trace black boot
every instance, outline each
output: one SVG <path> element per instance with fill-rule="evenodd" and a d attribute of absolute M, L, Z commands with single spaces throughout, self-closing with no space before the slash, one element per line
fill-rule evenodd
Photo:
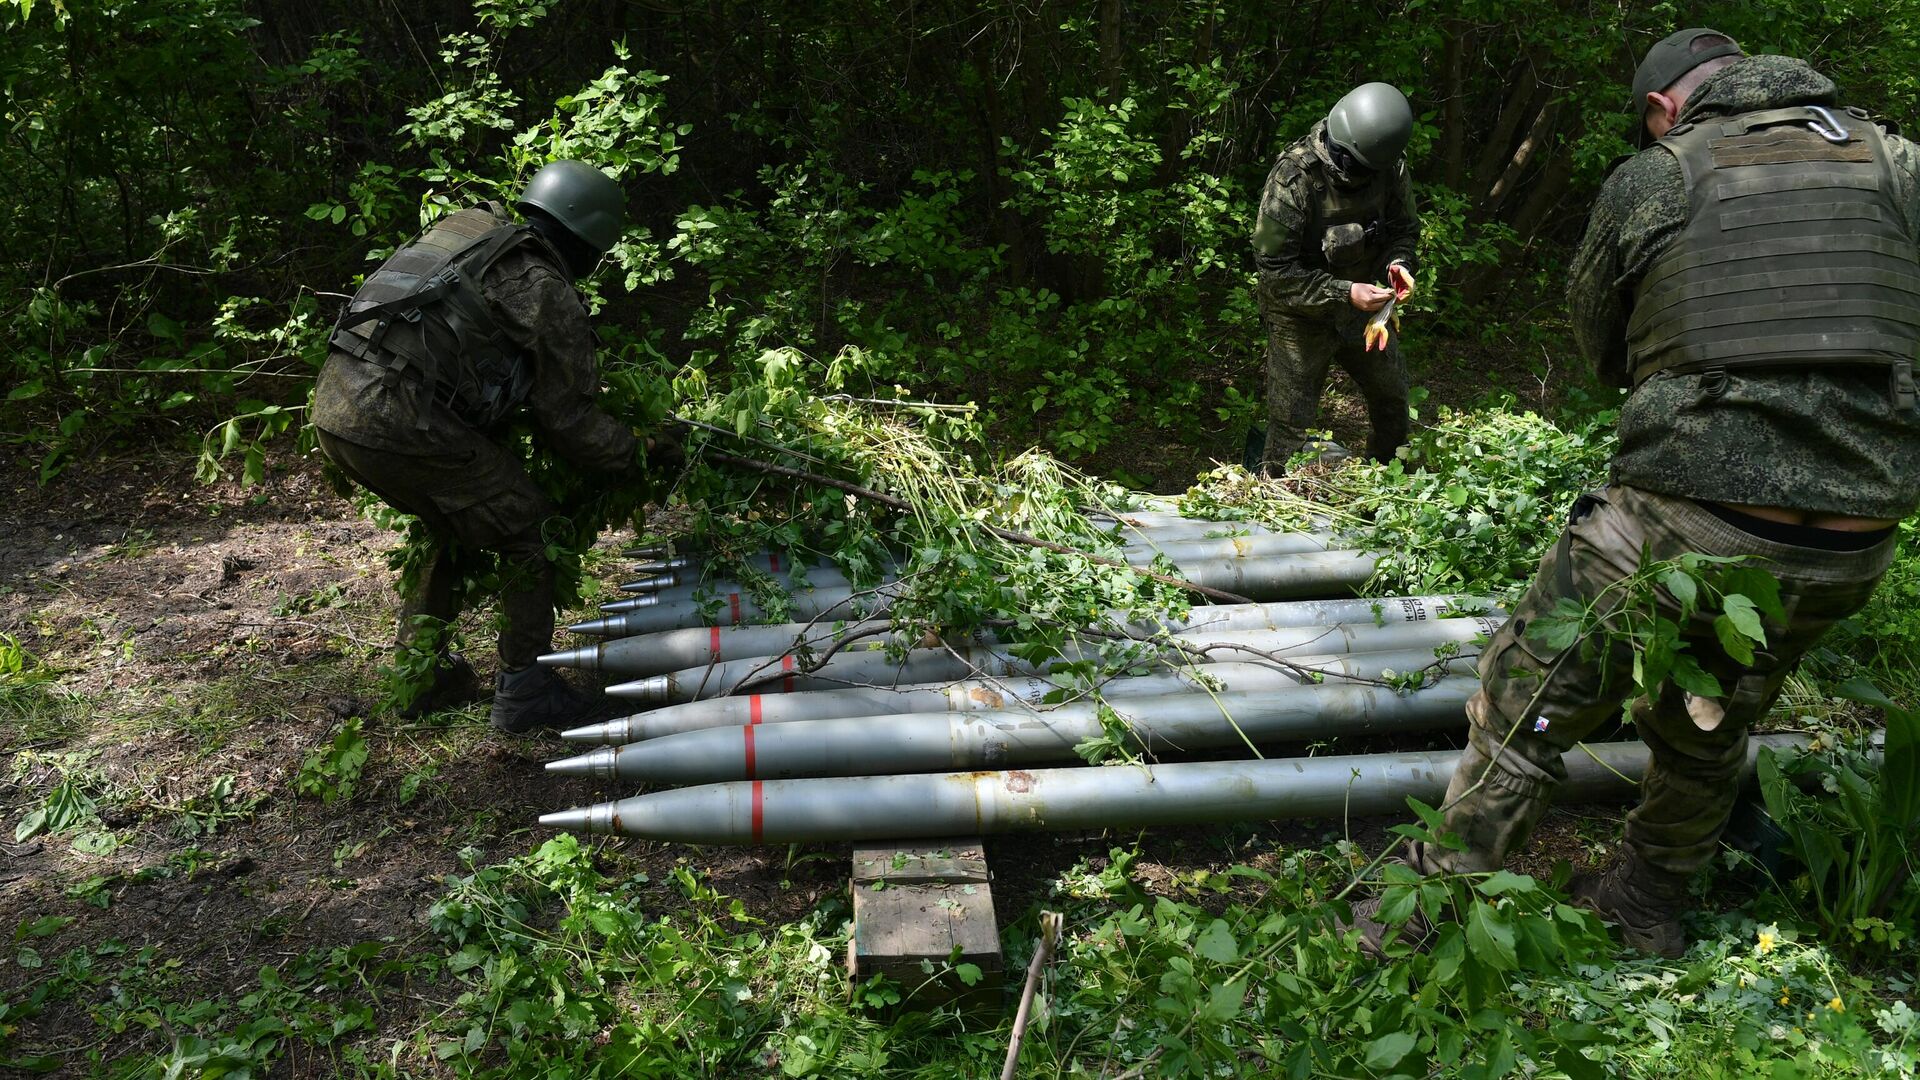
<path fill-rule="evenodd" d="M 592 698 L 574 689 L 547 668 L 534 665 L 515 671 L 502 669 L 497 677 L 490 721 L 492 727 L 505 733 L 523 734 L 544 728 L 556 728 L 581 724 L 590 721 L 601 708 Z"/>
<path fill-rule="evenodd" d="M 421 691 L 404 707 L 399 710 L 400 718 L 411 721 L 441 710 L 460 707 L 480 700 L 479 682 L 477 674 L 469 662 L 459 653 L 445 653 L 440 656 L 433 672 L 431 685 Z"/>

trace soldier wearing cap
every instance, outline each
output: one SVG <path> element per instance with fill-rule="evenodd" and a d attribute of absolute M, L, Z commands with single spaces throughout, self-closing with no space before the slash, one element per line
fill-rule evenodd
<path fill-rule="evenodd" d="M 1261 462 L 1267 475 L 1280 475 L 1289 459 L 1306 445 L 1332 363 L 1349 372 L 1362 392 L 1370 421 L 1369 456 L 1390 460 L 1408 431 L 1408 379 L 1396 337 L 1389 336 L 1382 351 L 1368 352 L 1363 334 L 1369 318 L 1391 301 L 1412 295 L 1419 228 L 1403 153 L 1412 133 L 1412 114 L 1406 97 L 1391 84 L 1362 84 L 1340 99 L 1326 117 L 1280 155 L 1263 188 L 1253 240 L 1258 282 L 1257 298 L 1267 333 L 1267 431 Z"/>
<path fill-rule="evenodd" d="M 1549 649 L 1527 627 L 1563 600 L 1596 605 L 1643 563 L 1691 553 L 1746 559 L 1778 580 L 1779 604 L 1763 623 L 1767 642 L 1748 660 L 1723 648 L 1712 625 L 1716 610 L 1694 611 L 1662 592 L 1660 613 L 1682 627 L 1684 647 L 1720 689 L 1692 694 L 1669 682 L 1633 710 L 1634 729 L 1652 751 L 1638 806 L 1627 816 L 1624 859 L 1603 874 L 1576 877 L 1572 890 L 1638 949 L 1676 957 L 1687 947 L 1681 919 L 1691 877 L 1712 858 L 1735 799 L 1750 727 L 1766 715 L 1791 670 L 1828 627 L 1864 605 L 1895 554 L 1895 525 L 1920 503 L 1920 424 L 1910 367 L 1920 340 L 1920 150 L 1859 111 L 1840 107 L 1834 83 L 1797 59 L 1745 55 L 1727 35 L 1699 27 L 1673 34 L 1650 49 L 1633 80 L 1636 139 L 1644 148 L 1607 178 L 1573 263 L 1569 295 L 1578 344 L 1606 382 L 1627 388 L 1609 486 L 1576 502 L 1564 535 L 1541 561 L 1535 581 L 1481 657 L 1482 689 L 1469 703 L 1470 739 L 1447 794 L 1446 829 L 1467 841 L 1465 852 L 1415 846 L 1408 861 L 1423 873 L 1495 870 L 1530 834 L 1564 775 L 1559 756 L 1616 718 L 1635 683 L 1629 650 Z M 1378 949 L 1377 899 L 1355 908 L 1365 943 Z"/>
<path fill-rule="evenodd" d="M 500 556 L 502 625 L 491 725 L 518 734 L 575 720 L 590 710 L 589 701 L 535 662 L 552 645 L 554 576 L 545 528 L 557 511 L 506 444 L 502 423 L 523 409 L 549 447 L 576 466 L 618 479 L 677 462 L 677 447 L 663 434 L 644 439 L 596 406 L 599 377 L 588 313 L 572 282 L 592 271 L 624 231 L 623 194 L 617 182 L 587 163 L 562 160 L 546 165 L 529 181 L 518 202 L 526 223 L 516 222 L 500 204 L 487 203 L 443 217 L 371 274 L 341 316 L 316 386 L 312 413 L 321 450 L 354 481 L 426 524 L 436 544 L 403 599 L 398 632 L 404 649 L 428 626 L 450 622 L 460 611 L 461 551 L 490 551 Z M 414 715 L 474 696 L 474 669 L 442 644 L 432 685 L 407 710 Z"/>

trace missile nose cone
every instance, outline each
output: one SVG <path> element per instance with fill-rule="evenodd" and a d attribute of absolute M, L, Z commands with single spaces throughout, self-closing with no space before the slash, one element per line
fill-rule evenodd
<path fill-rule="evenodd" d="M 636 572 L 646 574 L 656 574 L 691 568 L 694 564 L 693 557 L 686 555 L 679 555 L 668 558 L 651 560 L 642 563 L 635 567 Z"/>
<path fill-rule="evenodd" d="M 654 574 L 644 579 L 623 584 L 618 587 L 624 592 L 645 594 L 654 592 L 680 584 L 682 575 L 677 571 L 669 571 Z"/>
<path fill-rule="evenodd" d="M 591 832 L 592 828 L 593 811 L 591 807 L 584 807 L 565 810 L 541 815 L 538 822 L 542 825 L 568 831 Z"/>
<path fill-rule="evenodd" d="M 658 675 L 608 687 L 605 692 L 609 696 L 639 701 L 649 706 L 668 703 L 671 690 L 671 677 L 666 675 Z"/>
<path fill-rule="evenodd" d="M 590 669 L 597 669 L 599 658 L 599 646 L 587 646 L 543 655 L 537 658 L 540 664 L 547 667 L 572 667 Z"/>
<path fill-rule="evenodd" d="M 603 747 L 588 753 L 547 763 L 545 767 L 547 772 L 569 775 L 608 777 L 613 776 L 616 751 L 613 747 Z"/>
<path fill-rule="evenodd" d="M 569 632 L 586 635 L 605 637 L 619 636 L 625 633 L 625 621 L 623 617 L 615 616 L 596 620 L 592 620 L 568 626 Z"/>
<path fill-rule="evenodd" d="M 632 558 L 651 559 L 665 558 L 671 554 L 671 544 L 666 542 L 654 542 L 656 543 L 636 544 L 627 548 L 624 553 Z"/>
<path fill-rule="evenodd" d="M 605 744 L 614 742 L 621 733 L 625 723 L 620 720 L 615 720 L 568 729 L 560 733 L 561 740 L 569 742 L 593 744 Z"/>

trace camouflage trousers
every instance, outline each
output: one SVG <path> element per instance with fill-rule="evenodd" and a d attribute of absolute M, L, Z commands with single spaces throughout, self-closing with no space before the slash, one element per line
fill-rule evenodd
<path fill-rule="evenodd" d="M 1288 459 L 1308 442 L 1308 429 L 1315 427 L 1331 364 L 1336 364 L 1352 377 L 1363 395 L 1370 426 L 1367 454 L 1377 460 L 1390 460 L 1408 435 L 1408 375 L 1395 333 L 1384 351 L 1366 352 L 1362 335 L 1369 314 L 1345 305 L 1332 316 L 1304 316 L 1273 310 L 1262 311 L 1268 337 L 1266 351 L 1266 402 L 1268 425 L 1262 465 L 1271 476 L 1283 472 Z"/>
<path fill-rule="evenodd" d="M 504 620 L 498 639 L 499 660 L 505 669 L 524 669 L 552 647 L 554 571 L 544 552 L 543 524 L 556 510 L 514 457 L 476 430 L 454 433 L 435 431 L 431 448 L 415 454 L 370 448 L 318 431 L 318 442 L 327 456 L 357 483 L 378 495 L 393 508 L 419 517 L 436 541 L 428 562 L 403 596 L 398 636 L 403 647 L 415 639 L 420 615 L 451 622 L 462 608 L 460 550 L 490 551 L 500 555 L 503 582 L 499 598 Z"/>
<path fill-rule="evenodd" d="M 1863 606 L 1891 562 L 1897 540 L 1893 535 L 1861 551 L 1839 551 L 1793 546 L 1750 535 L 1691 500 L 1618 485 L 1579 500 L 1564 538 L 1542 559 L 1534 582 L 1480 658 L 1481 689 L 1470 701 L 1468 742 L 1447 792 L 1446 829 L 1467 841 L 1466 852 L 1416 847 L 1408 862 L 1426 873 L 1496 870 L 1528 838 L 1566 774 L 1560 756 L 1620 714 L 1621 703 L 1632 693 L 1631 654 L 1625 647 L 1588 659 L 1577 645 L 1563 657 L 1527 636 L 1527 625 L 1569 593 L 1586 603 L 1639 569 L 1642 557 L 1661 561 L 1689 552 L 1718 556 L 1745 555 L 1778 578 L 1786 622 L 1766 624 L 1767 643 L 1750 664 L 1740 664 L 1721 649 L 1707 613 L 1681 623 L 1686 650 L 1717 678 L 1727 695 L 1719 699 L 1695 698 L 1668 682 L 1652 705 L 1636 703 L 1633 726 L 1652 754 L 1637 805 L 1627 817 L 1625 837 L 1640 867 L 1669 884 L 1682 882 L 1711 858 L 1734 805 L 1747 754 L 1748 728 L 1767 714 L 1792 668 L 1829 626 Z M 1681 622 L 1677 603 L 1662 590 L 1661 615 Z"/>

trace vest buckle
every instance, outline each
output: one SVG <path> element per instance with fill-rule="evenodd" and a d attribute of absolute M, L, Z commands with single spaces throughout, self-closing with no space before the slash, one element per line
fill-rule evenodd
<path fill-rule="evenodd" d="M 1700 374 L 1698 386 L 1701 401 L 1720 398 L 1726 393 L 1729 383 L 1729 373 L 1725 367 L 1715 367 L 1704 371 Z"/>
<path fill-rule="evenodd" d="M 1891 368 L 1891 394 L 1896 411 L 1904 412 L 1914 410 L 1916 403 L 1916 391 L 1911 360 L 1902 359 L 1894 362 Z"/>

